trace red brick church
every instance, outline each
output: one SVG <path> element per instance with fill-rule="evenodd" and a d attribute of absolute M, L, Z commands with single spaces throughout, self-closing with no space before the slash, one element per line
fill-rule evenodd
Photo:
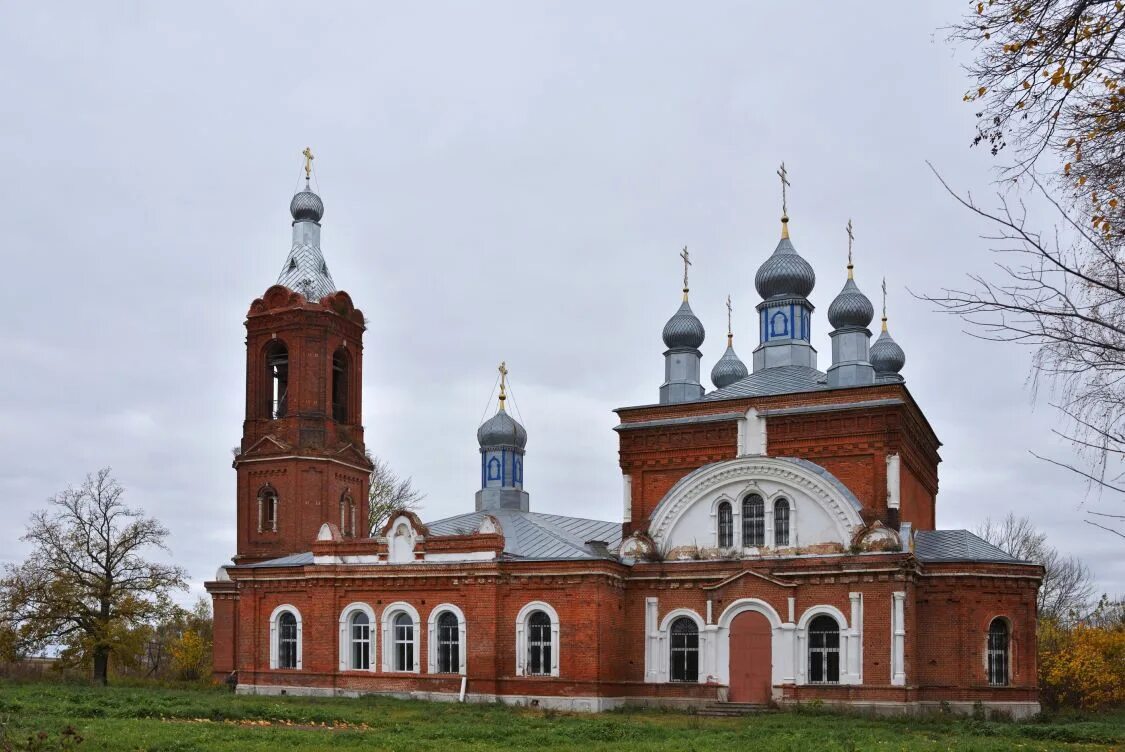
<path fill-rule="evenodd" d="M 319 244 L 324 205 L 307 184 L 291 201 L 293 244 L 277 283 L 251 304 L 247 316 L 246 414 L 237 458 L 237 553 L 206 587 L 214 598 L 214 677 L 235 680 L 242 693 L 342 695 L 373 693 L 429 699 L 491 701 L 593 711 L 629 704 L 794 703 L 814 700 L 890 712 L 976 704 L 1022 717 L 1039 709 L 1036 682 L 1036 596 L 1042 568 L 1013 558 L 967 531 L 935 529 L 940 442 L 900 375 L 906 356 L 888 332 L 885 305 L 880 336 L 871 341 L 874 307 L 849 273 L 828 309 L 832 362 L 822 373 L 812 346 L 814 270 L 792 244 L 783 211 L 781 239 L 756 273 L 758 343 L 748 369 L 729 343 L 706 388 L 699 377 L 705 329 L 688 304 L 686 251 L 683 302 L 663 329 L 665 372 L 658 403 L 617 409 L 623 489 L 622 519 L 593 521 L 533 508 L 523 480 L 527 431 L 505 410 L 503 378 L 498 412 L 478 429 L 482 472 L 474 505 L 455 517 L 425 522 L 410 511 L 395 515 L 380 530 L 367 530 L 369 461 L 361 422 L 364 315 L 331 278 Z"/>

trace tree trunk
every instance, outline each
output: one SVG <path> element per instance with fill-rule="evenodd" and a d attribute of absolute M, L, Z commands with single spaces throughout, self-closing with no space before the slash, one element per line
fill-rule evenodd
<path fill-rule="evenodd" d="M 93 654 L 93 678 L 95 683 L 105 687 L 108 683 L 107 674 L 109 655 L 109 648 L 105 646 L 95 646 Z"/>

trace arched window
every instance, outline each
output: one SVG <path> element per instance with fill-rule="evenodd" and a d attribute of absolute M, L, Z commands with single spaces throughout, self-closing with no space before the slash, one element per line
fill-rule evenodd
<path fill-rule="evenodd" d="M 764 500 L 758 494 L 750 494 L 742 501 L 742 545 L 746 547 L 765 546 L 765 517 Z"/>
<path fill-rule="evenodd" d="M 839 683 L 840 631 L 837 621 L 830 616 L 823 614 L 815 617 L 809 625 L 808 632 L 808 682 L 813 683 Z"/>
<path fill-rule="evenodd" d="M 278 497 L 276 491 L 270 486 L 266 486 L 259 490 L 258 499 L 258 532 L 277 532 Z"/>
<path fill-rule="evenodd" d="M 729 548 L 733 546 L 733 518 L 731 504 L 725 501 L 718 504 L 717 515 L 717 543 L 720 548 Z"/>
<path fill-rule="evenodd" d="M 371 626 L 369 616 L 363 611 L 357 610 L 350 616 L 349 623 L 350 657 L 349 668 L 356 670 L 369 670 L 371 665 Z"/>
<path fill-rule="evenodd" d="M 680 617 L 671 623 L 670 632 L 670 680 L 682 682 L 697 682 L 699 674 L 699 632 L 698 627 L 692 618 Z"/>
<path fill-rule="evenodd" d="M 357 524 L 356 517 L 356 508 L 349 491 L 345 491 L 341 497 L 339 506 L 340 508 L 340 527 L 341 533 L 345 536 L 355 536 Z"/>
<path fill-rule="evenodd" d="M 438 619 L 436 626 L 437 654 L 436 669 L 437 673 L 458 673 L 460 669 L 460 625 L 456 614 L 450 611 L 443 611 Z"/>
<path fill-rule="evenodd" d="M 790 546 L 790 509 L 789 502 L 783 498 L 778 498 L 774 504 L 774 545 L 778 547 Z"/>
<path fill-rule="evenodd" d="M 502 480 L 501 471 L 501 463 L 499 459 L 495 457 L 493 457 L 487 461 L 487 480 Z"/>
<path fill-rule="evenodd" d="M 523 478 L 522 458 L 517 455 L 513 459 L 513 482 L 517 484 L 522 484 Z"/>
<path fill-rule="evenodd" d="M 284 343 L 278 340 L 272 340 L 266 349 L 265 358 L 266 369 L 265 380 L 267 388 L 263 406 L 265 417 L 272 419 L 285 417 L 287 410 L 288 374 L 288 351 Z"/>
<path fill-rule="evenodd" d="M 394 658 L 393 671 L 415 671 L 414 643 L 414 622 L 410 614 L 401 611 L 395 616 L 393 625 Z"/>
<path fill-rule="evenodd" d="M 351 423 L 351 414 L 349 398 L 350 362 L 350 356 L 344 348 L 338 348 L 333 356 L 332 365 L 332 415 L 334 420 L 341 423 Z"/>
<path fill-rule="evenodd" d="M 302 665 L 302 628 L 300 612 L 294 607 L 287 604 L 276 607 L 270 617 L 270 669 L 300 669 Z"/>
<path fill-rule="evenodd" d="M 552 667 L 552 624 L 550 616 L 542 611 L 535 611 L 530 616 L 527 623 L 528 635 L 527 640 L 528 650 L 527 671 L 528 675 L 550 675 Z"/>
<path fill-rule="evenodd" d="M 1009 652 L 1010 640 L 1008 622 L 1002 618 L 995 618 L 989 626 L 987 645 L 987 665 L 988 681 L 991 686 L 1007 686 L 1009 682 Z"/>

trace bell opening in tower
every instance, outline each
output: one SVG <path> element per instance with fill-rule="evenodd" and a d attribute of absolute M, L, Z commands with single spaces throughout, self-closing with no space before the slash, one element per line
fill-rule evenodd
<path fill-rule="evenodd" d="M 267 416 L 270 420 L 285 417 L 287 410 L 288 376 L 288 351 L 284 343 L 274 340 L 268 347 L 266 353 L 266 377 L 268 388 L 265 407 Z"/>

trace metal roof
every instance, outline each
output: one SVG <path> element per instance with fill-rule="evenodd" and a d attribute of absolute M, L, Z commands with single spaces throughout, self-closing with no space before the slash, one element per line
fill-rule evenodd
<path fill-rule="evenodd" d="M 477 531 L 486 516 L 490 515 L 498 521 L 505 537 L 504 557 L 516 559 L 601 559 L 606 557 L 587 545 L 586 541 L 596 540 L 605 542 L 612 552 L 620 545 L 622 528 L 620 523 L 564 516 L 501 509 L 468 513 L 427 523 L 431 535 L 471 534 Z"/>
<path fill-rule="evenodd" d="M 917 559 L 922 562 L 957 561 L 986 561 L 1012 563 L 1027 563 L 1016 559 L 1001 549 L 987 542 L 968 530 L 960 529 L 943 530 L 917 531 L 914 536 L 914 552 Z"/>
<path fill-rule="evenodd" d="M 303 552 L 261 562 L 245 565 L 252 568 L 298 566 L 314 564 L 314 561 L 312 552 Z"/>
<path fill-rule="evenodd" d="M 814 391 L 828 388 L 826 374 L 811 367 L 792 365 L 767 368 L 754 372 L 734 383 L 705 395 L 702 400 L 712 400 L 793 393 Z"/>

